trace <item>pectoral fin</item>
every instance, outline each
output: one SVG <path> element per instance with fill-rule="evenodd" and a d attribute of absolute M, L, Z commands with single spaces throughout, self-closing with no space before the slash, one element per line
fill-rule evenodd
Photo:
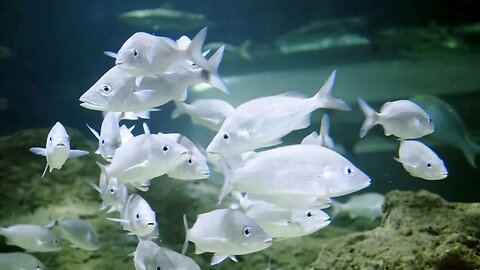
<path fill-rule="evenodd" d="M 38 155 L 45 156 L 46 156 L 46 150 L 45 148 L 33 147 L 32 148 L 28 149 L 32 152 Z"/>
<path fill-rule="evenodd" d="M 89 154 L 89 152 L 88 151 L 78 150 L 70 150 L 69 154 L 69 158 L 74 158 L 84 156 Z"/>

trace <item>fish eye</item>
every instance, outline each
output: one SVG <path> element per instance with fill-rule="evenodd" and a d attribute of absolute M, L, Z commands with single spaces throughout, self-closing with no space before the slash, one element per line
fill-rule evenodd
<path fill-rule="evenodd" d="M 58 245 L 59 243 L 60 242 L 56 239 L 54 239 L 53 243 L 55 244 L 53 245 Z"/>
<path fill-rule="evenodd" d="M 431 166 L 433 165 L 429 162 L 425 165 L 429 168 L 433 167 Z"/>
<path fill-rule="evenodd" d="M 53 141 L 53 140 L 51 136 L 49 138 L 50 143 L 51 142 Z"/>
<path fill-rule="evenodd" d="M 158 266 L 157 265 L 156 270 L 161 270 L 161 268 L 162 267 Z"/>
<path fill-rule="evenodd" d="M 40 270 L 41 269 L 40 266 L 36 266 L 36 270 Z"/>
<path fill-rule="evenodd" d="M 139 213 L 137 213 L 136 216 L 137 219 L 141 218 L 140 217 Z"/>
<path fill-rule="evenodd" d="M 431 118 L 430 118 L 428 118 L 428 122 L 430 122 L 431 124 L 432 120 Z"/>
<path fill-rule="evenodd" d="M 192 162 L 192 159 L 190 159 L 192 158 L 188 159 L 188 162 L 191 166 Z"/>
<path fill-rule="evenodd" d="M 101 87 L 101 88 L 103 92 L 103 93 L 108 94 L 111 90 L 111 86 L 108 84 L 106 84 Z"/>
<path fill-rule="evenodd" d="M 224 133 L 223 136 L 224 139 L 227 140 L 228 140 L 230 136 L 229 135 L 228 133 Z"/>
<path fill-rule="evenodd" d="M 139 56 L 138 55 L 138 53 L 136 49 L 132 49 L 132 55 L 135 57 Z"/>
<path fill-rule="evenodd" d="M 165 152 L 167 152 L 169 149 L 170 148 L 166 145 L 165 145 L 162 150 Z"/>
<path fill-rule="evenodd" d="M 243 231 L 243 234 L 248 237 L 249 236 L 251 235 L 251 228 L 249 227 L 245 227 Z"/>
<path fill-rule="evenodd" d="M 346 167 L 348 168 L 345 168 L 345 174 L 348 175 L 353 175 L 353 171 L 350 167 Z"/>
<path fill-rule="evenodd" d="M 307 211 L 306 213 L 306 217 L 309 218 L 313 217 L 313 213 L 311 211 Z"/>
<path fill-rule="evenodd" d="M 103 138 L 101 141 L 102 146 L 103 145 L 105 144 L 105 140 Z"/>
<path fill-rule="evenodd" d="M 114 188 L 110 189 L 111 194 L 114 194 L 114 189 L 112 189 Z"/>

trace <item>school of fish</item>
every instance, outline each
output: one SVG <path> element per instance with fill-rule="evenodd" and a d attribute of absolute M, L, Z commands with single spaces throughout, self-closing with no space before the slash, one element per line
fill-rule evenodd
<path fill-rule="evenodd" d="M 323 210 L 334 204 L 334 212 L 351 210 L 371 218 L 380 216 L 384 199 L 382 194 L 369 194 L 343 204 L 333 202 L 332 198 L 357 192 L 369 186 L 371 178 L 337 151 L 333 140 L 329 135 L 330 122 L 328 115 L 324 114 L 319 133 L 313 132 L 294 145 L 282 145 L 282 138 L 293 131 L 309 127 L 311 113 L 319 109 L 350 111 L 350 105 L 332 94 L 337 71 L 333 71 L 315 95 L 308 97 L 293 92 L 257 98 L 244 103 L 235 108 L 227 102 L 217 99 L 200 99 L 187 102 L 189 87 L 204 82 L 228 95 L 228 89 L 218 72 L 225 47 L 221 46 L 208 57 L 210 51 L 202 51 L 208 29 L 203 27 L 193 39 L 183 36 L 179 40 L 138 32 L 127 39 L 117 52 L 104 52 L 115 59 L 115 65 L 102 76 L 79 99 L 83 108 L 105 112 L 100 132 L 87 125 L 98 141 L 97 153 L 105 160 L 104 164 L 99 163 L 99 183 L 88 183 L 99 193 L 102 203 L 99 208 L 115 215 L 107 219 L 118 223 L 128 234 L 138 238 L 138 246 L 133 253 L 133 264 L 136 270 L 151 269 L 200 269 L 193 259 L 184 255 L 190 242 L 195 243 L 195 254 L 214 253 L 210 264 L 215 265 L 229 258 L 237 263 L 236 255 L 244 255 L 264 250 L 277 242 L 314 233 L 329 225 L 332 218 Z M 212 169 L 224 174 L 224 183 L 218 195 L 219 205 L 230 194 L 234 202 L 230 206 L 199 214 L 192 225 L 189 217 L 184 216 L 185 240 L 181 253 L 160 246 L 154 242 L 159 235 L 157 217 L 147 201 L 136 192 L 129 194 L 128 185 L 142 192 L 148 191 L 151 181 L 162 175 L 183 181 L 209 179 Z M 360 130 L 360 139 L 377 124 L 382 126 L 386 136 L 394 135 L 400 140 L 397 160 L 411 176 L 429 180 L 438 180 L 449 176 L 442 160 L 431 148 L 416 140 L 435 131 L 435 123 L 420 106 L 409 100 L 398 100 L 385 103 L 378 113 L 362 99 L 357 102 L 366 118 Z M 22 247 L 27 253 L 61 251 L 60 238 L 67 240 L 72 247 L 92 251 L 101 249 L 101 241 L 90 222 L 74 217 L 58 219 L 48 225 L 18 224 L 0 228 L 0 234 L 7 239 L 7 244 Z M 151 133 L 149 127 L 143 122 L 143 132 L 135 137 L 132 133 L 135 126 L 120 125 L 120 121 L 146 118 L 170 101 L 177 105 L 170 118 L 175 119 L 184 114 L 190 116 L 192 122 L 217 132 L 206 147 L 197 144 L 181 133 Z M 58 121 L 48 134 L 45 148 L 33 147 L 29 151 L 46 157 L 46 166 L 42 176 L 54 169 L 61 169 L 68 159 L 88 155 L 87 151 L 70 149 L 70 139 L 64 126 Z M 40 261 L 26 253 L 0 254 L 0 267 L 16 269 L 45 269 Z"/>

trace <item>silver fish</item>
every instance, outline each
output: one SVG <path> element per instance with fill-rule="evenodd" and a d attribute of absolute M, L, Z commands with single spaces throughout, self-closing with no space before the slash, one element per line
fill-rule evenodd
<path fill-rule="evenodd" d="M 88 154 L 88 151 L 78 150 L 74 150 L 70 149 L 70 138 L 62 124 L 57 121 L 48 134 L 46 144 L 46 148 L 32 147 L 30 151 L 38 155 L 46 156 L 47 163 L 44 171 L 42 175 L 43 178 L 48 168 L 50 173 L 54 169 L 60 169 L 64 164 L 68 158 L 80 157 Z"/>
<path fill-rule="evenodd" d="M 92 128 L 87 124 L 87 126 L 94 135 L 98 140 L 98 148 L 95 153 L 99 154 L 107 161 L 111 161 L 116 149 L 122 144 L 122 130 L 119 124 L 120 119 L 118 117 L 115 113 L 109 112 L 105 116 L 101 126 L 100 134 Z M 123 131 L 124 133 L 127 132 L 131 134 L 131 130 L 135 127 L 130 128 Z"/>
<path fill-rule="evenodd" d="M 219 209 L 210 212 L 198 215 L 197 220 L 191 229 L 188 228 L 185 214 L 184 217 L 184 223 L 186 231 L 186 238 L 182 253 L 185 253 L 189 241 L 195 243 L 196 248 L 195 253 L 200 254 L 206 252 L 210 252 L 214 253 L 211 264 L 214 265 L 219 263 L 229 257 L 236 262 L 235 255 L 247 254 L 263 250 L 269 247 L 272 243 L 272 238 L 252 219 L 240 211 L 229 209 Z"/>
<path fill-rule="evenodd" d="M 7 245 L 14 245 L 20 247 L 24 249 L 28 252 L 56 252 L 61 250 L 62 248 L 60 245 L 60 239 L 50 230 L 46 228 L 51 226 L 44 226 L 29 224 L 19 224 L 4 228 L 0 227 L 0 235 L 3 235 L 7 240 Z"/>
<path fill-rule="evenodd" d="M 206 157 L 194 143 L 184 136 L 175 132 L 170 134 L 164 134 L 164 135 L 188 149 L 189 153 L 189 158 L 182 163 L 171 170 L 167 174 L 169 177 L 181 180 L 192 180 L 205 179 L 210 176 L 210 170 L 208 166 Z"/>
<path fill-rule="evenodd" d="M 328 148 L 315 145 L 290 145 L 259 152 L 247 158 L 239 168 L 230 169 L 225 163 L 225 182 L 219 196 L 220 201 L 235 188 L 242 192 L 279 196 L 283 194 L 288 195 L 304 195 L 323 198 L 341 196 L 364 188 L 370 185 L 370 178 L 343 156 Z"/>
<path fill-rule="evenodd" d="M 299 208 L 295 209 L 282 208 L 282 207 L 262 201 L 251 201 L 248 197 L 245 197 L 238 193 L 233 193 L 234 196 L 239 202 L 246 215 L 250 217 L 258 223 L 265 231 L 269 235 L 273 238 L 280 240 L 284 240 L 290 238 L 299 237 L 311 234 L 325 227 L 330 223 L 329 216 L 324 212 L 318 209 Z"/>
<path fill-rule="evenodd" d="M 159 37 L 142 32 L 138 32 L 132 35 L 121 47 L 116 55 L 108 53 L 116 58 L 115 64 L 124 71 L 135 76 L 155 76 L 173 71 L 180 65 L 188 64 L 188 61 L 192 62 L 211 73 L 217 76 L 217 70 L 209 64 L 202 54 L 202 49 L 207 33 L 207 28 L 205 27 L 194 37 L 187 48 L 179 47 L 174 40 L 166 37 Z"/>
<path fill-rule="evenodd" d="M 46 268 L 42 262 L 35 257 L 29 254 L 25 253 L 15 252 L 10 253 L 0 253 L 0 269 L 5 270 L 46 270 Z"/>
<path fill-rule="evenodd" d="M 85 250 L 93 251 L 99 249 L 100 245 L 98 237 L 96 232 L 93 226 L 87 221 L 76 218 L 66 218 L 56 222 L 56 226 L 60 231 L 63 237 L 71 243 L 73 248 L 77 248 Z"/>
<path fill-rule="evenodd" d="M 363 99 L 359 98 L 358 103 L 366 118 L 360 130 L 360 138 L 363 138 L 372 127 L 378 124 L 382 125 L 386 136 L 394 135 L 395 136 L 402 139 L 414 139 L 422 137 L 431 133 L 434 131 L 434 124 L 428 114 L 419 106 L 408 100 L 399 100 L 385 103 L 377 114 Z"/>
<path fill-rule="evenodd" d="M 136 270 L 155 270 L 159 269 L 180 270 L 200 270 L 200 267 L 190 258 L 186 256 L 163 247 L 158 246 L 158 245 L 151 241 L 145 240 L 141 240 L 138 245 L 134 253 L 134 261 Z"/>
<path fill-rule="evenodd" d="M 271 195 L 262 194 L 248 193 L 248 198 L 253 201 L 262 201 L 279 206 L 280 207 L 288 209 L 302 209 L 311 208 L 322 209 L 330 207 L 332 200 L 328 197 L 318 196 L 289 194 L 289 195 L 282 194 L 278 195 L 273 194 Z M 284 199 L 288 196 L 288 200 Z"/>
<path fill-rule="evenodd" d="M 247 102 L 239 106 L 226 118 L 224 123 L 207 148 L 207 152 L 227 154 L 237 154 L 263 147 L 276 145 L 280 143 L 282 137 L 295 130 L 306 128 L 310 125 L 310 114 L 315 110 L 321 108 L 329 108 L 343 110 L 349 110 L 350 108 L 345 102 L 332 96 L 331 92 L 333 85 L 336 72 L 334 70 L 317 94 L 310 98 L 299 97 L 298 95 L 294 96 L 290 94 L 258 98 Z"/>
<path fill-rule="evenodd" d="M 120 222 L 123 226 L 125 230 L 129 231 L 129 235 L 136 235 L 140 237 L 146 237 L 151 235 L 158 230 L 158 226 L 156 221 L 156 217 L 155 213 L 151 208 L 147 201 L 137 194 L 132 194 L 124 205 L 121 212 L 120 219 L 114 218 L 106 218 L 113 221 Z"/>
<path fill-rule="evenodd" d="M 435 132 L 430 137 L 439 141 L 458 148 L 462 150 L 470 165 L 477 168 L 477 165 L 475 161 L 475 157 L 480 151 L 480 146 L 471 139 L 461 118 L 451 105 L 444 101 L 434 96 L 423 95 L 413 96 L 411 100 L 423 108 L 429 115 L 435 124 Z"/>
<path fill-rule="evenodd" d="M 197 125 L 201 125 L 206 127 L 214 131 L 218 131 L 227 117 L 235 110 L 230 104 L 222 100 L 216 99 L 198 99 L 189 104 L 182 102 L 176 101 L 175 103 L 176 107 L 172 113 L 171 118 L 174 119 L 178 118 L 182 114 L 186 114 L 190 116 L 192 122 Z"/>
<path fill-rule="evenodd" d="M 128 197 L 127 188 L 124 184 L 118 182 L 117 178 L 108 178 L 105 173 L 101 172 L 99 180 L 99 184 L 98 187 L 95 183 L 91 182 L 88 184 L 91 186 L 97 191 L 99 192 L 102 199 L 102 203 L 99 210 L 103 210 L 108 208 L 107 213 L 116 211 L 120 212 L 122 208 L 123 203 L 127 201 Z"/>
<path fill-rule="evenodd" d="M 175 72 L 166 74 L 160 74 L 154 77 L 145 77 L 147 76 L 134 77 L 127 74 L 117 67 L 113 67 L 108 71 L 90 88 L 80 97 L 81 106 L 89 109 L 96 110 L 119 112 L 140 112 L 152 110 L 156 107 L 161 106 L 172 100 L 179 101 L 184 101 L 187 97 L 187 88 L 192 85 L 199 83 L 206 83 L 223 91 L 227 91 L 222 79 L 216 75 L 200 68 L 182 68 Z M 223 46 L 208 60 L 209 65 L 217 69 L 220 64 L 223 53 Z"/>
<path fill-rule="evenodd" d="M 342 213 L 346 214 L 352 219 L 359 217 L 363 217 L 368 219 L 373 220 L 382 216 L 385 199 L 384 195 L 379 193 L 369 192 L 358 195 L 354 195 L 349 198 L 346 203 L 342 203 L 335 200 L 332 204 L 332 217 L 335 217 Z"/>
<path fill-rule="evenodd" d="M 405 140 L 401 142 L 399 149 L 399 157 L 394 159 L 402 164 L 405 169 L 410 175 L 428 180 L 440 180 L 445 178 L 448 176 L 448 172 L 443 162 L 434 151 L 424 144 L 418 141 L 409 140 Z"/>
<path fill-rule="evenodd" d="M 102 171 L 109 177 L 117 178 L 122 183 L 129 183 L 142 181 L 160 176 L 168 172 L 188 159 L 188 155 L 189 151 L 183 146 L 173 141 L 163 134 L 151 134 L 146 125 L 144 125 L 145 134 L 138 135 L 121 146 L 117 149 L 110 165 L 106 166 L 98 164 Z"/>

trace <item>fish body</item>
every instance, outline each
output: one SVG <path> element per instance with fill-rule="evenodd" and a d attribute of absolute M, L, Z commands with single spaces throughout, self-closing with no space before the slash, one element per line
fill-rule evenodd
<path fill-rule="evenodd" d="M 152 110 L 156 107 L 161 106 L 172 100 L 179 101 L 184 101 L 187 96 L 187 87 L 199 83 L 206 83 L 223 91 L 228 92 L 223 80 L 218 75 L 218 73 L 212 73 L 200 68 L 189 68 L 183 67 L 175 72 L 164 74 L 163 73 L 153 77 L 143 76 L 137 77 L 127 74 L 116 65 L 108 71 L 91 87 L 80 97 L 81 106 L 89 109 L 116 112 L 140 112 Z M 216 70 L 217 70 L 222 58 L 224 48 L 220 48 L 207 62 Z"/>
<path fill-rule="evenodd" d="M 68 158 L 80 157 L 88 154 L 88 151 L 78 150 L 74 150 L 70 149 L 70 138 L 62 124 L 58 121 L 52 128 L 48 134 L 45 148 L 34 147 L 30 148 L 30 151 L 36 154 L 41 155 L 46 157 L 47 163 L 44 171 L 42 177 L 44 176 L 48 168 L 50 173 L 54 169 L 61 169 L 64 164 Z"/>
<path fill-rule="evenodd" d="M 198 99 L 189 104 L 180 101 L 175 102 L 176 107 L 172 113 L 172 119 L 176 119 L 178 117 L 182 114 L 186 114 L 190 116 L 192 122 L 197 125 L 201 125 L 206 127 L 214 131 L 218 131 L 227 117 L 235 110 L 230 104 L 222 100 L 216 99 Z"/>
<path fill-rule="evenodd" d="M 175 167 L 166 174 L 170 177 L 181 180 L 192 180 L 205 179 L 210 176 L 210 170 L 205 156 L 195 144 L 183 135 L 176 133 L 169 134 L 163 134 L 177 143 L 185 147 L 189 152 L 189 157 L 179 165 Z"/>
<path fill-rule="evenodd" d="M 382 216 L 385 199 L 385 197 L 383 194 L 370 192 L 365 194 L 355 195 L 351 196 L 345 203 L 342 203 L 334 201 L 332 205 L 332 216 L 334 217 L 342 213 L 346 213 L 350 218 L 354 219 L 358 217 L 363 217 L 368 219 L 373 220 Z"/>
<path fill-rule="evenodd" d="M 207 28 L 203 28 L 192 40 L 187 48 L 180 47 L 175 41 L 169 38 L 156 36 L 143 32 L 138 32 L 129 37 L 121 47 L 116 55 L 116 59 L 115 64 L 124 71 L 135 76 L 147 76 L 154 77 L 164 73 L 170 73 L 180 66 L 187 65 L 191 62 L 213 74 L 217 73 L 214 67 L 209 64 L 202 54 L 202 47 L 206 37 L 207 32 Z"/>
<path fill-rule="evenodd" d="M 119 118 L 115 113 L 109 112 L 105 116 L 102 122 L 100 134 L 94 130 L 94 129 L 87 125 L 90 130 L 98 140 L 98 148 L 95 153 L 99 154 L 107 161 L 111 161 L 116 149 L 122 144 L 122 133 L 119 124 Z"/>
<path fill-rule="evenodd" d="M 188 229 L 185 215 L 184 219 L 186 230 L 186 235 L 185 244 L 182 253 L 185 253 L 187 247 L 188 241 L 195 243 L 196 248 L 195 253 L 200 254 L 206 252 L 214 253 L 211 265 L 217 264 L 229 257 L 236 261 L 234 255 L 239 255 L 253 253 L 268 248 L 272 242 L 272 238 L 252 219 L 240 211 L 229 209 L 218 209 L 210 212 L 198 215 L 197 220 L 192 228 Z"/>
<path fill-rule="evenodd" d="M 160 176 L 168 172 L 181 164 L 189 158 L 188 149 L 172 140 L 162 134 L 141 134 L 123 144 L 117 149 L 110 165 L 105 167 L 101 166 L 102 170 L 110 177 L 116 178 L 120 183 L 129 183 L 142 181 Z"/>
<path fill-rule="evenodd" d="M 188 31 L 197 29 L 206 26 L 213 25 L 213 22 L 206 18 L 203 14 L 199 14 L 166 8 L 157 8 L 151 9 L 135 10 L 123 13 L 118 16 L 119 20 L 125 23 L 145 29 L 146 28 L 156 31 L 167 30 Z"/>
<path fill-rule="evenodd" d="M 480 152 L 480 146 L 471 139 L 461 118 L 453 107 L 446 102 L 434 96 L 424 95 L 413 96 L 411 100 L 423 108 L 430 116 L 435 124 L 435 131 L 431 136 L 431 137 L 447 144 L 458 148 L 462 150 L 470 165 L 476 168 L 475 156 Z"/>
<path fill-rule="evenodd" d="M 207 152 L 227 154 L 237 154 L 263 147 L 275 145 L 281 143 L 280 139 L 292 131 L 304 128 L 310 126 L 310 114 L 315 110 L 321 108 L 329 108 L 343 110 L 347 110 L 351 108 L 343 101 L 332 96 L 331 92 L 333 85 L 336 72 L 334 70 L 317 94 L 310 98 L 306 98 L 295 95 L 288 94 L 258 98 L 247 102 L 236 108 L 225 120 L 220 129 L 207 148 Z"/>
<path fill-rule="evenodd" d="M 141 237 L 149 237 L 154 234 L 158 231 L 158 226 L 156 221 L 156 217 L 155 213 L 151 208 L 147 201 L 137 194 L 132 194 L 124 205 L 120 214 L 120 219 L 108 218 L 110 220 L 120 222 L 123 226 L 125 230 L 129 231 L 129 234 L 135 235 Z"/>
<path fill-rule="evenodd" d="M 7 240 L 7 245 L 14 245 L 22 248 L 29 252 L 56 252 L 62 249 L 60 245 L 60 240 L 54 233 L 44 226 L 29 224 L 19 224 L 4 228 L 0 228 L 0 235 L 3 235 Z"/>
<path fill-rule="evenodd" d="M 93 251 L 99 249 L 100 245 L 98 237 L 96 232 L 93 226 L 87 221 L 75 218 L 66 218 L 56 222 L 56 226 L 61 232 L 64 238 L 68 240 L 72 245 L 72 247 L 81 249 L 86 250 Z"/>
<path fill-rule="evenodd" d="M 329 217 L 326 213 L 318 209 L 299 208 L 293 209 L 284 208 L 273 204 L 261 201 L 251 201 L 249 197 L 244 197 L 240 194 L 236 193 L 234 196 L 238 199 L 240 204 L 244 210 L 246 215 L 250 217 L 258 223 L 265 232 L 273 238 L 284 239 L 299 237 L 311 234 L 325 227 L 330 224 Z"/>
<path fill-rule="evenodd" d="M 228 164 L 226 164 L 225 182 L 219 197 L 220 201 L 235 188 L 242 192 L 279 196 L 284 195 L 294 195 L 324 198 L 340 196 L 362 189 L 370 185 L 370 178 L 348 160 L 334 151 L 325 147 L 314 145 L 290 145 L 260 152 L 250 156 L 236 169 L 228 170 Z"/>
<path fill-rule="evenodd" d="M 448 176 L 448 172 L 443 162 L 434 151 L 424 144 L 418 141 L 410 140 L 405 140 L 401 142 L 399 149 L 399 157 L 394 159 L 402 164 L 405 169 L 410 175 L 427 180 L 440 180 L 445 178 Z"/>
<path fill-rule="evenodd" d="M 186 256 L 163 247 L 159 246 L 153 242 L 148 240 L 141 240 L 138 245 L 134 253 L 134 261 L 136 270 L 155 270 L 159 269 L 178 270 L 200 270 L 199 266 L 190 258 Z"/>
<path fill-rule="evenodd" d="M 328 197 L 307 195 L 303 195 L 289 194 L 287 200 L 285 199 L 286 195 L 276 195 L 274 194 L 270 195 L 262 194 L 248 193 L 248 198 L 253 201 L 263 201 L 283 208 L 290 209 L 301 209 L 312 208 L 321 209 L 329 207 L 332 200 Z"/>
<path fill-rule="evenodd" d="M 46 270 L 46 268 L 42 262 L 35 257 L 27 253 L 13 252 L 11 253 L 0 253 L 0 269 L 5 270 Z"/>
<path fill-rule="evenodd" d="M 358 102 L 360 107 L 366 118 L 360 130 L 360 138 L 363 138 L 372 127 L 378 124 L 383 126 L 385 135 L 388 136 L 393 135 L 401 139 L 416 139 L 432 133 L 434 130 L 434 125 L 429 115 L 418 105 L 408 100 L 399 100 L 385 103 L 382 107 L 379 113 L 375 111 L 363 100 L 359 97 Z"/>

